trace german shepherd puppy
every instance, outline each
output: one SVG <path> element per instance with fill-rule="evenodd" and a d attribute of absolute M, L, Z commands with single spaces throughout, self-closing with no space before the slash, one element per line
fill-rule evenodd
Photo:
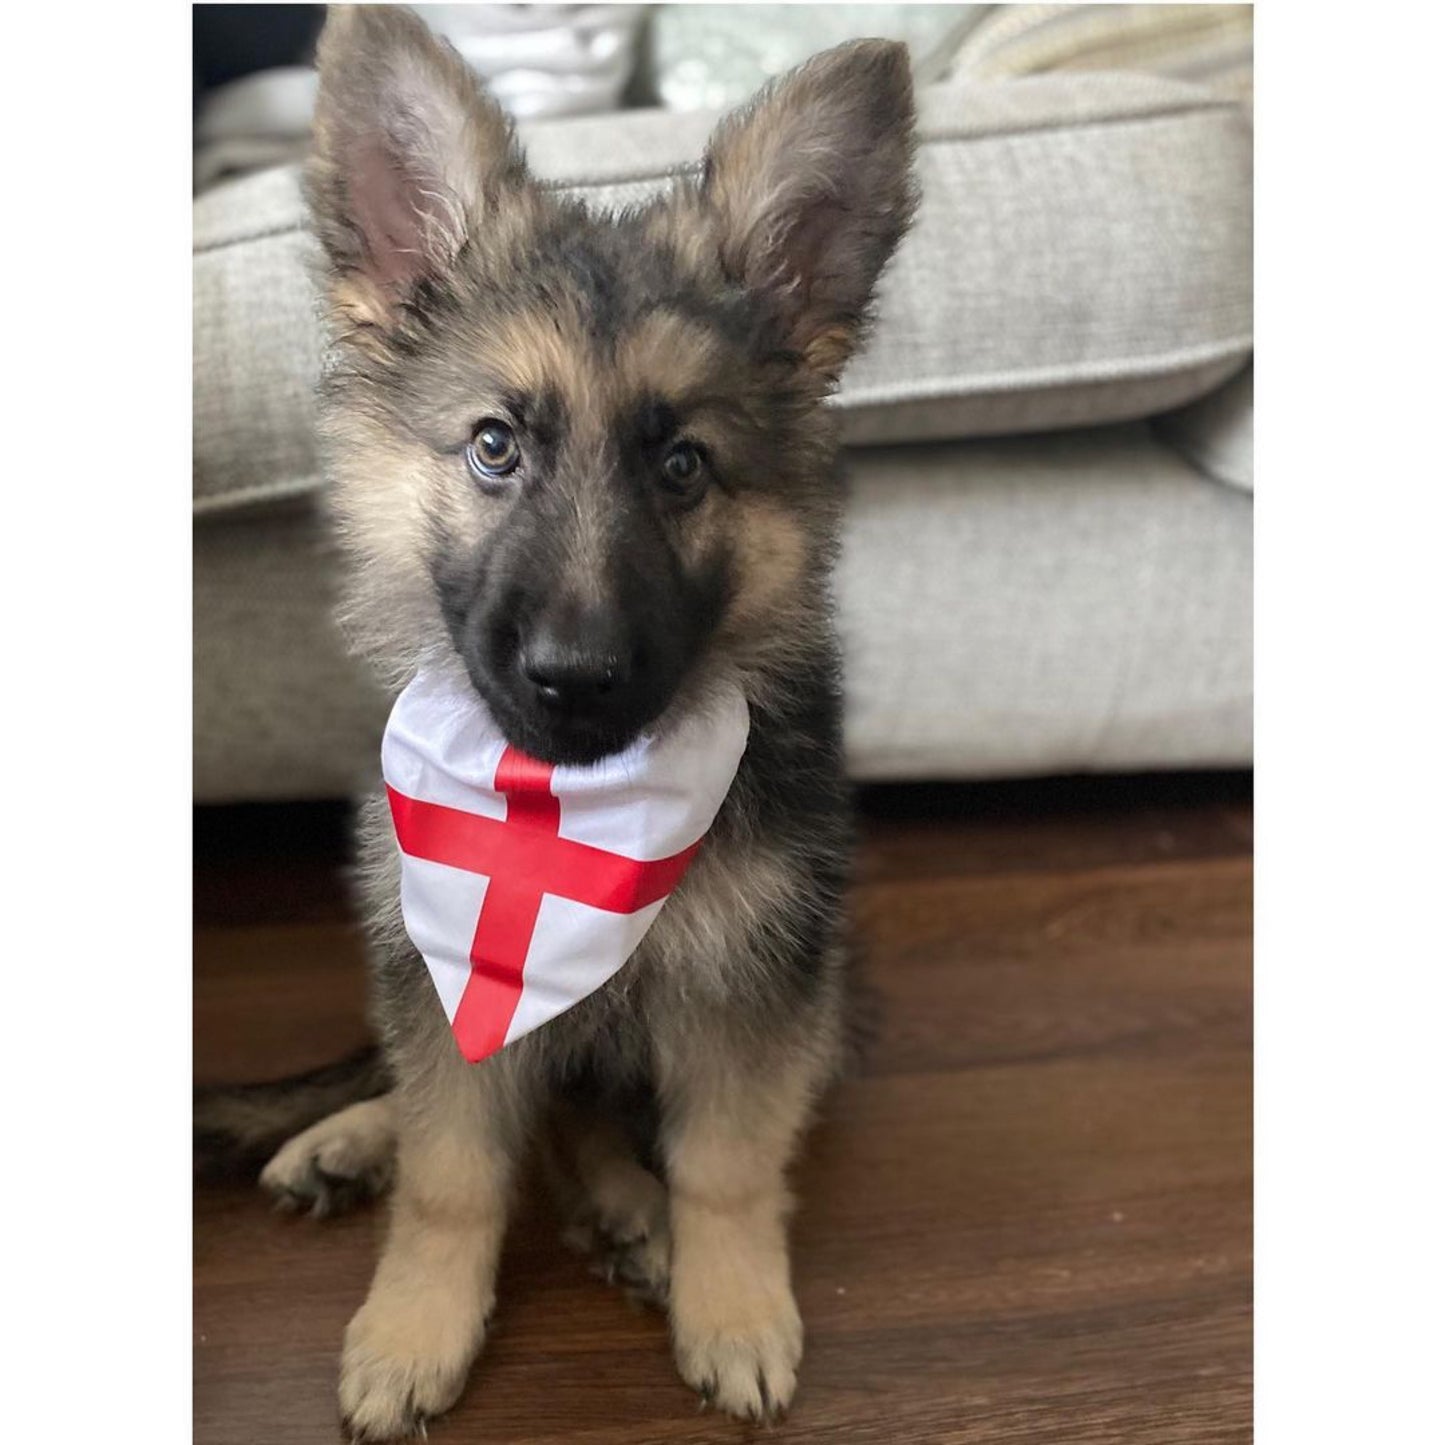
<path fill-rule="evenodd" d="M 530 177 L 508 122 L 454 53 L 403 8 L 334 8 L 319 45 L 320 91 L 306 191 L 323 253 L 334 359 L 322 389 L 331 499 L 349 565 L 342 621 L 358 648 L 397 687 L 424 662 L 472 685 L 515 747 L 550 762 L 591 762 L 680 717 L 724 680 L 744 690 L 752 727 L 740 770 L 699 857 L 628 964 L 598 993 L 476 1067 L 464 1063 L 399 911 L 397 850 L 381 794 L 361 811 L 358 849 L 382 1060 L 204 1105 L 197 1126 L 246 1147 L 306 1124 L 263 1171 L 269 1189 L 321 1212 L 395 1180 L 388 1237 L 368 1297 L 345 1333 L 339 1400 L 348 1431 L 367 1442 L 407 1435 L 455 1402 L 484 1339 L 513 1182 L 529 1141 L 546 1138 L 553 1177 L 570 1187 L 576 1220 L 619 1278 L 666 1304 L 680 1373 L 705 1399 L 738 1416 L 765 1418 L 790 1403 L 804 1335 L 789 1283 L 785 1167 L 845 1045 L 847 972 L 840 928 L 851 835 L 841 759 L 839 659 L 829 590 L 842 500 L 834 423 L 823 402 L 864 332 L 876 280 L 912 217 L 912 95 L 905 47 L 867 40 L 826 52 L 779 81 L 716 129 L 700 173 L 681 176 L 663 199 L 603 217 Z"/>

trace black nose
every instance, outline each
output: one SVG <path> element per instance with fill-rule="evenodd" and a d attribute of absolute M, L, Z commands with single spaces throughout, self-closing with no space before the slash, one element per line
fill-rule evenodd
<path fill-rule="evenodd" d="M 524 642 L 519 659 L 520 671 L 544 703 L 557 708 L 598 707 L 630 681 L 632 670 L 631 650 L 618 617 L 611 612 L 590 612 L 563 619 L 543 619 Z"/>

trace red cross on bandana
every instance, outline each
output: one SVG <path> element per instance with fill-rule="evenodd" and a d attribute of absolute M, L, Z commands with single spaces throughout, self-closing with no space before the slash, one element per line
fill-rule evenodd
<path fill-rule="evenodd" d="M 532 759 L 508 745 L 501 757 L 492 787 L 507 799 L 504 821 L 406 795 L 388 784 L 387 790 L 397 841 L 405 855 L 486 876 L 488 882 L 470 947 L 471 972 L 451 1023 L 463 1056 L 473 1063 L 502 1048 L 524 987 L 524 975 L 544 895 L 552 895 L 613 914 L 632 914 L 666 897 L 679 882 L 700 847 L 701 840 L 663 859 L 641 861 L 560 836 L 561 804 L 553 794 L 554 766 Z"/>

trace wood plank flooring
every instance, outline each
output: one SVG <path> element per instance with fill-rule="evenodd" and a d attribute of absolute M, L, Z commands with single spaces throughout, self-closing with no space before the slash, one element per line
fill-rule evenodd
<path fill-rule="evenodd" d="M 1247 776 L 1209 775 L 866 791 L 855 912 L 881 1008 L 879 1038 L 862 1070 L 835 1094 L 796 1174 L 795 1281 L 809 1343 L 792 1415 L 766 1433 L 703 1413 L 672 1371 L 662 1318 L 632 1307 L 559 1246 L 549 1207 L 530 1191 L 508 1241 L 494 1332 L 458 1408 L 431 1428 L 431 1440 L 604 1445 L 746 1441 L 1003 1445 L 1007 1442 L 1245 1442 L 1251 1435 L 1251 814 Z M 197 1076 L 208 1081 L 265 1077 L 326 1061 L 365 1039 L 360 953 L 340 882 L 342 814 L 338 808 L 209 810 L 197 814 L 195 1025 Z M 199 1445 L 298 1445 L 337 1440 L 333 1378 L 340 1333 L 369 1283 L 381 1211 L 320 1223 L 274 1214 L 257 1190 L 203 1187 L 195 1203 L 195 1438 Z"/>

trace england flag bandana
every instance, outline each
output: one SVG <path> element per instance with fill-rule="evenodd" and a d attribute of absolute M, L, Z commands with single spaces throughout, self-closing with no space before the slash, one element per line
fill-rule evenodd
<path fill-rule="evenodd" d="M 406 930 L 426 963 L 463 1056 L 476 1063 L 572 1006 L 606 982 L 631 956 L 697 852 L 734 778 L 746 744 L 749 722 L 746 702 L 738 691 L 658 737 L 644 735 L 622 753 L 587 766 L 550 765 L 534 760 L 509 746 L 472 688 L 425 671 L 408 684 L 393 708 L 382 743 L 382 767 L 401 858 L 401 903 Z"/>

